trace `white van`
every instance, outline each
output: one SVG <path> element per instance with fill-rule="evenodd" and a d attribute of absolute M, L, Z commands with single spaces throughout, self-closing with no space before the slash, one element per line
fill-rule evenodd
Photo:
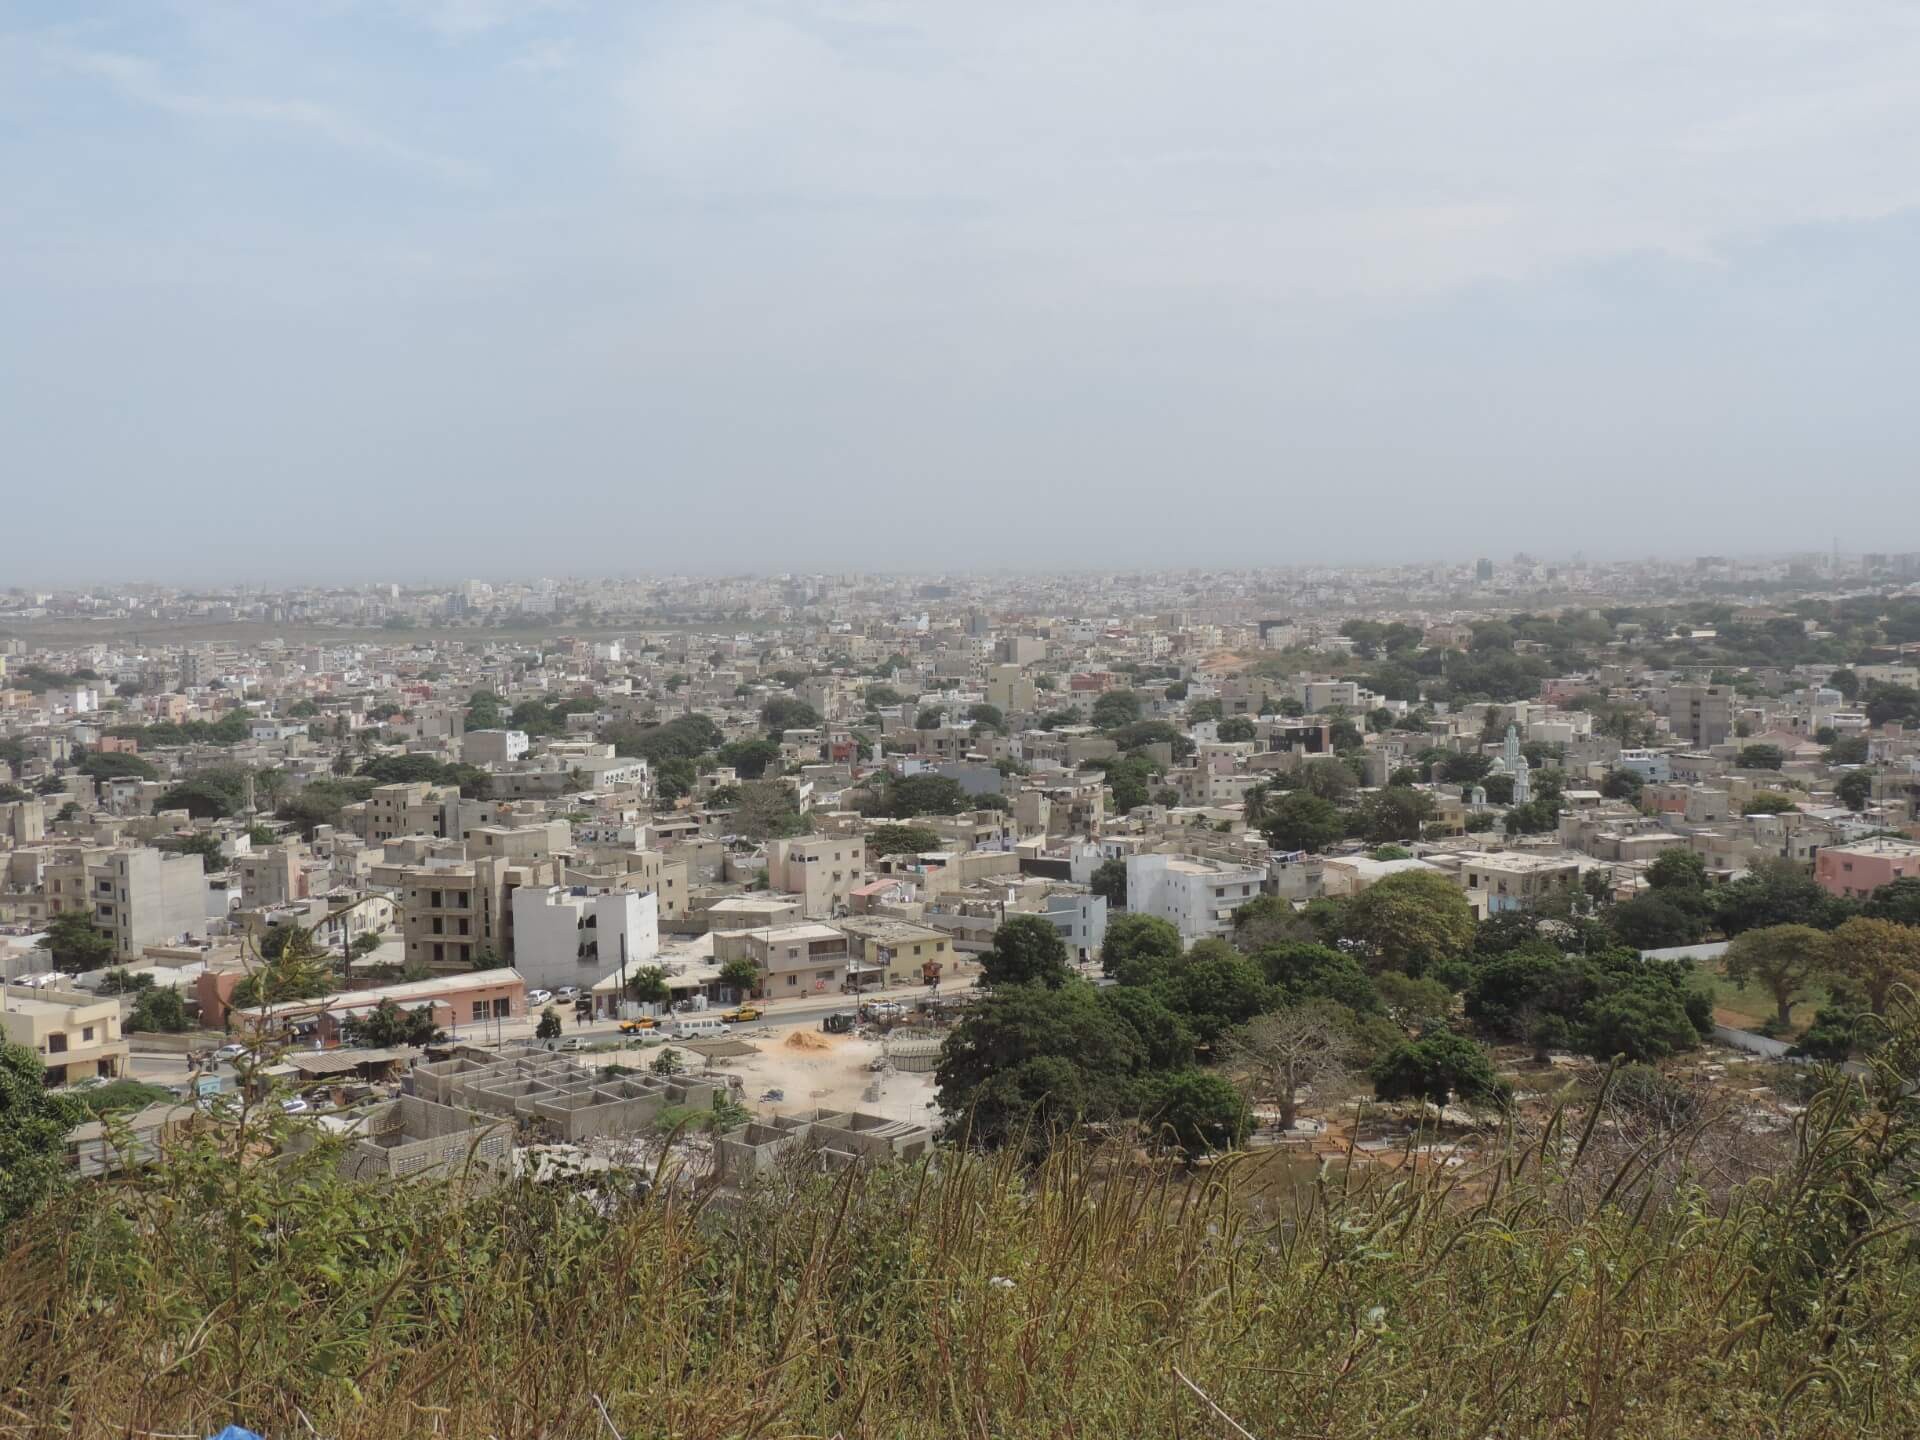
<path fill-rule="evenodd" d="M 672 1017 L 666 1028 L 674 1040 L 684 1040 L 716 1038 L 727 1034 L 727 1025 L 716 1015 L 680 1014 Z"/>

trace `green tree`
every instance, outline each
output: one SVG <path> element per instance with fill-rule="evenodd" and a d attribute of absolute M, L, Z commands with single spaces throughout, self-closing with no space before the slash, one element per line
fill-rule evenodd
<path fill-rule="evenodd" d="M 66 1133 L 88 1118 L 85 1108 L 73 1097 L 48 1090 L 41 1059 L 29 1048 L 0 1039 L 0 1231 L 33 1210 L 66 1182 Z"/>
<path fill-rule="evenodd" d="M 346 1028 L 350 1042 L 355 1045 L 378 1048 L 430 1045 L 444 1040 L 445 1034 L 434 1022 L 430 1004 L 405 1010 L 390 999 L 382 999 L 371 1012 L 348 1021 Z"/>
<path fill-rule="evenodd" d="M 769 739 L 754 737 L 724 744 L 717 753 L 720 763 L 734 769 L 743 780 L 759 780 L 781 760 L 781 749 L 779 744 Z"/>
<path fill-rule="evenodd" d="M 1779 746 L 1763 743 L 1758 743 L 1741 747 L 1736 756 L 1736 764 L 1739 768 L 1781 770 L 1785 760 L 1785 753 Z"/>
<path fill-rule="evenodd" d="M 1637 1063 L 1651 1063 L 1696 1046 L 1699 1038 L 1677 988 L 1651 975 L 1628 983 L 1600 996 L 1588 1010 L 1577 1036 L 1582 1051 L 1602 1061 L 1620 1054 Z"/>
<path fill-rule="evenodd" d="M 1549 796 L 1537 796 L 1523 805 L 1517 806 L 1507 811 L 1504 822 L 1508 834 L 1518 835 L 1546 833 L 1554 830 L 1558 827 L 1559 805 Z"/>
<path fill-rule="evenodd" d="M 209 832 L 196 832 L 190 835 L 162 843 L 159 848 L 183 855 L 197 855 L 201 860 L 203 873 L 209 873 L 221 869 L 226 863 L 219 840 Z"/>
<path fill-rule="evenodd" d="M 1179 931 L 1164 918 L 1141 914 L 1127 914 L 1110 918 L 1101 947 L 1102 968 L 1105 975 L 1122 979 L 1123 983 L 1144 983 L 1143 976 L 1158 973 L 1182 955 L 1184 947 Z"/>
<path fill-rule="evenodd" d="M 1777 791 L 1759 790 L 1750 795 L 1742 805 L 1742 813 L 1754 815 L 1782 814 L 1797 810 L 1798 806 L 1790 796 Z"/>
<path fill-rule="evenodd" d="M 1807 872 L 1785 860 L 1756 861 L 1747 874 L 1712 891 L 1713 912 L 1721 931 L 1733 937 L 1747 930 L 1785 924 L 1832 928 L 1853 913 L 1850 905 L 1828 894 Z"/>
<path fill-rule="evenodd" d="M 720 983 L 731 988 L 744 995 L 758 995 L 761 982 L 761 974 L 758 966 L 751 958 L 737 957 L 726 962 L 720 969 L 718 977 Z"/>
<path fill-rule="evenodd" d="M 996 731 L 1005 731 L 1006 721 L 1003 713 L 998 707 L 984 703 L 977 703 L 969 707 L 966 715 L 975 724 Z"/>
<path fill-rule="evenodd" d="M 1276 998 L 1288 1005 L 1300 1005 L 1316 1000 L 1330 1001 L 1351 1012 L 1368 1013 L 1381 1009 L 1380 996 L 1374 981 L 1347 952 L 1320 944 L 1290 941 L 1263 947 L 1252 957 L 1269 983 L 1275 987 Z"/>
<path fill-rule="evenodd" d="M 1611 769 L 1602 780 L 1600 790 L 1604 797 L 1638 804 L 1646 780 L 1635 771 L 1623 769 Z"/>
<path fill-rule="evenodd" d="M 634 970 L 627 980 L 627 990 L 636 1003 L 659 1006 L 669 1003 L 672 997 L 665 970 L 658 966 L 642 966 Z M 748 959 L 745 963 L 748 973 L 744 980 L 739 979 L 740 971 L 734 971 L 735 979 L 727 980 L 727 970 L 723 967 L 720 978 L 744 991 L 750 991 L 758 985 L 758 966 Z M 730 965 L 739 963 L 731 960 Z"/>
<path fill-rule="evenodd" d="M 1648 886 L 1655 891 L 1704 891 L 1707 883 L 1707 871 L 1704 859 L 1697 853 L 1681 848 L 1674 848 L 1660 852 L 1648 866 L 1645 875 Z"/>
<path fill-rule="evenodd" d="M 1125 908 L 1128 890 L 1127 868 L 1125 860 L 1116 857 L 1104 861 L 1095 870 L 1089 880 L 1089 887 L 1092 893 L 1106 900 L 1112 912 Z"/>
<path fill-rule="evenodd" d="M 535 1038 L 541 1041 L 559 1039 L 563 1029 L 561 1017 L 553 1006 L 549 1005 L 543 1009 L 535 1030 Z"/>
<path fill-rule="evenodd" d="M 940 835 L 930 827 L 904 824 L 882 824 L 869 831 L 866 840 L 866 853 L 870 860 L 896 854 L 920 854 L 942 849 Z"/>
<path fill-rule="evenodd" d="M 1184 1021 L 1201 1043 L 1212 1045 L 1228 1031 L 1272 1007 L 1276 998 L 1259 966 L 1221 940 L 1210 938 L 1197 942 L 1187 954 L 1163 970 L 1150 982 L 1156 996 Z"/>
<path fill-rule="evenodd" d="M 1386 845 L 1394 840 L 1419 840 L 1423 825 L 1434 815 L 1434 801 L 1429 793 L 1409 788 L 1388 788 L 1369 793 L 1354 811 L 1350 823 L 1353 834 L 1371 844 Z"/>
<path fill-rule="evenodd" d="M 886 797 L 887 813 L 898 820 L 928 815 L 951 815 L 960 813 L 968 807 L 968 796 L 956 780 L 930 773 L 896 778 L 887 786 Z"/>
<path fill-rule="evenodd" d="M 685 1069 L 685 1063 L 680 1053 L 672 1049 L 662 1049 L 648 1067 L 651 1074 L 667 1077 L 683 1073 Z"/>
<path fill-rule="evenodd" d="M 1463 959 L 1472 949 L 1476 936 L 1473 912 L 1462 891 L 1444 876 L 1428 869 L 1395 873 L 1375 883 L 1349 901 L 1343 920 L 1346 936 L 1360 946 L 1372 970 L 1394 969 L 1413 974 Z"/>
<path fill-rule="evenodd" d="M 740 785 L 732 809 L 731 827 L 736 834 L 746 839 L 758 841 L 773 838 L 786 838 L 807 833 L 811 823 L 795 806 L 793 792 L 785 785 L 772 781 L 755 781 Z"/>
<path fill-rule="evenodd" d="M 1138 694 L 1130 690 L 1118 690 L 1105 693 L 1096 700 L 1091 711 L 1091 724 L 1103 730 L 1112 730 L 1131 723 L 1140 718 L 1140 700 Z"/>
<path fill-rule="evenodd" d="M 1300 788 L 1321 799 L 1338 804 L 1345 804 L 1357 787 L 1357 781 L 1351 768 L 1343 761 L 1330 757 L 1318 757 L 1307 762 L 1299 771 Z"/>
<path fill-rule="evenodd" d="M 779 741 L 787 729 L 810 729 L 820 725 L 820 716 L 810 705 L 789 697 L 776 696 L 767 700 L 761 709 L 761 718 L 772 740 Z"/>
<path fill-rule="evenodd" d="M 1250 742 L 1255 739 L 1256 729 L 1253 721 L 1245 716 L 1232 716 L 1220 720 L 1217 730 L 1217 737 L 1221 742 L 1238 743 Z"/>
<path fill-rule="evenodd" d="M 1886 1017 L 1894 991 L 1903 986 L 1920 993 L 1920 928 L 1868 915 L 1848 919 L 1829 935 L 1825 949 L 1826 967 L 1865 997 L 1872 1012 Z"/>
<path fill-rule="evenodd" d="M 124 1028 L 129 1033 L 152 1032 L 179 1033 L 189 1029 L 189 1021 L 179 992 L 171 987 L 154 986 L 140 991 L 128 1015 Z"/>
<path fill-rule="evenodd" d="M 1088 1120 L 1108 1120 L 1135 1113 L 1138 1096 L 1133 1078 L 1145 1069 L 1147 1053 L 1130 1025 L 1099 999 L 1092 986 L 1076 981 L 1055 990 L 1042 985 L 1004 985 L 975 1007 L 946 1035 L 937 1071 L 938 1103 L 946 1116 L 970 1123 L 970 1137 L 975 1144 L 998 1145 L 1023 1134 L 1031 1150 L 1040 1151 L 1060 1127 Z"/>
<path fill-rule="evenodd" d="M 1419 1099 L 1443 1106 L 1456 1096 L 1465 1103 L 1503 1109 L 1510 1097 L 1509 1088 L 1497 1075 L 1486 1052 L 1472 1041 L 1451 1033 L 1443 1032 L 1400 1044 L 1376 1061 L 1370 1071 L 1378 1098 L 1385 1100 Z"/>
<path fill-rule="evenodd" d="M 138 754 L 96 751 L 89 752 L 77 767 L 83 773 L 100 782 L 118 778 L 158 779 L 158 773 L 152 764 Z"/>
<path fill-rule="evenodd" d="M 197 772 L 162 793 L 155 802 L 156 811 L 184 809 L 195 819 L 218 819 L 237 813 L 244 803 L 245 769 L 234 766 L 220 766 Z"/>
<path fill-rule="evenodd" d="M 1249 1125 L 1249 1110 L 1243 1098 L 1230 1082 L 1213 1073 L 1190 1069 L 1156 1076 L 1146 1088 L 1144 1116 L 1152 1127 L 1167 1134 L 1189 1156 L 1234 1148 L 1244 1141 Z"/>
<path fill-rule="evenodd" d="M 1868 806 L 1872 796 L 1874 783 L 1872 771 L 1857 769 L 1844 773 L 1835 784 L 1835 792 L 1840 801 L 1851 811 L 1861 814 Z"/>
<path fill-rule="evenodd" d="M 85 911 L 64 911 L 52 917 L 37 944 L 48 952 L 53 968 L 69 974 L 77 974 L 106 965 L 114 956 L 113 942 L 107 935 L 93 927 Z"/>
<path fill-rule="evenodd" d="M 1897 879 L 1879 887 L 1866 899 L 1861 908 L 1861 913 L 1872 918 L 1888 920 L 1905 925 L 1920 926 L 1920 877 L 1909 877 Z"/>
<path fill-rule="evenodd" d="M 1266 806 L 1263 833 L 1274 850 L 1287 851 L 1319 852 L 1334 844 L 1346 834 L 1347 817 L 1336 805 L 1304 790 L 1297 790 Z"/>
<path fill-rule="evenodd" d="M 1792 1005 L 1806 995 L 1809 985 L 1827 967 L 1828 937 L 1820 931 L 1801 924 L 1780 924 L 1743 931 L 1732 940 L 1722 961 L 1726 974 L 1739 985 L 1757 984 L 1776 1004 L 1776 1016 L 1780 1026 L 1790 1026 Z"/>
<path fill-rule="evenodd" d="M 1194 1057 L 1195 1037 L 1185 1022 L 1162 1002 L 1152 990 L 1139 986 L 1115 985 L 1099 990 L 1099 1001 L 1128 1025 L 1139 1040 L 1145 1053 L 1147 1068 L 1154 1070 L 1174 1070 L 1190 1066 Z"/>
<path fill-rule="evenodd" d="M 991 987 L 1021 984 L 1036 984 L 1058 989 L 1072 977 L 1066 947 L 1057 929 L 1049 920 L 1037 915 L 1016 915 L 1005 920 L 996 930 L 991 948 L 981 956 L 982 983 Z"/>

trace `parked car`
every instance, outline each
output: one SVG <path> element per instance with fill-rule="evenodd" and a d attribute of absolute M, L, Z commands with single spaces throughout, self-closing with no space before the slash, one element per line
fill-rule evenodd
<path fill-rule="evenodd" d="M 572 1036 L 558 1041 L 557 1050 L 568 1052 L 577 1052 L 587 1049 L 587 1043 L 582 1037 Z"/>
<path fill-rule="evenodd" d="M 852 1033 L 859 1018 L 854 1011 L 838 1011 L 823 1017 L 820 1023 L 821 1030 L 826 1033 L 839 1034 Z"/>
<path fill-rule="evenodd" d="M 723 1011 L 720 1018 L 727 1023 L 753 1022 L 762 1018 L 763 1011 L 752 1004 L 744 1004 Z"/>
<path fill-rule="evenodd" d="M 224 1063 L 230 1063 L 248 1054 L 248 1047 L 237 1043 L 229 1043 L 218 1048 L 212 1054 L 212 1059 L 217 1062 Z"/>
<path fill-rule="evenodd" d="M 536 1008 L 551 1003 L 555 998 L 552 992 L 545 989 L 535 989 L 527 993 L 527 1003 L 530 1008 Z"/>
<path fill-rule="evenodd" d="M 565 1003 L 573 1003 L 580 997 L 578 987 L 571 985 L 563 985 L 554 989 L 553 998 L 556 1002 Z"/>
<path fill-rule="evenodd" d="M 636 1018 L 618 1021 L 618 1032 L 624 1035 L 644 1034 L 646 1032 L 658 1029 L 660 1023 L 653 1016 L 644 1016 Z"/>
<path fill-rule="evenodd" d="M 284 1113 L 291 1114 L 307 1113 L 311 1108 L 307 1100 L 298 1096 L 294 1096 L 281 1100 L 280 1105 Z"/>

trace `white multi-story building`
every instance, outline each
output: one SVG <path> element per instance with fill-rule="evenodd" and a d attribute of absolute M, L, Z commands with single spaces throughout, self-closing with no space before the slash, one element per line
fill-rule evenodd
<path fill-rule="evenodd" d="M 1157 915 L 1173 924 L 1187 943 L 1228 934 L 1232 929 L 1234 911 L 1260 894 L 1266 876 L 1263 868 L 1212 861 L 1189 855 L 1143 854 L 1127 858 L 1129 913 Z"/>
<path fill-rule="evenodd" d="M 590 892 L 584 887 L 519 887 L 512 892 L 515 965 L 530 989 L 574 985 L 585 989 L 625 965 L 630 969 L 650 962 L 659 952 L 658 898 L 628 890 Z"/>

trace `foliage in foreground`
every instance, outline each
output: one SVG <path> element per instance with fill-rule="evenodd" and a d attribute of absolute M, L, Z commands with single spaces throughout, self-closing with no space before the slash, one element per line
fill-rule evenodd
<path fill-rule="evenodd" d="M 1286 1183 L 1282 1167 L 1241 1156 L 1196 1176 L 1067 1143 L 1034 1173 L 1012 1159 L 945 1152 L 939 1166 L 833 1176 L 777 1175 L 741 1204 L 603 1194 L 600 1209 L 564 1189 L 513 1185 L 467 1201 L 445 1186 L 375 1189 L 337 1181 L 324 1150 L 280 1165 L 256 1163 L 261 1135 L 211 1134 L 138 1181 L 73 1190 L 8 1233 L 0 1273 L 0 1431 L 40 1434 L 210 1433 L 231 1419 L 269 1435 L 506 1437 L 597 1433 L 596 1394 L 626 1437 L 1230 1434 L 1212 1405 L 1258 1436 L 1896 1436 L 1920 1429 L 1915 1260 L 1904 1231 L 1915 1127 L 1903 1095 L 1920 1043 L 1910 1024 L 1877 1053 L 1872 1080 L 1834 1082 L 1811 1106 L 1779 1175 L 1723 1191 L 1694 1185 L 1686 1128 L 1609 1148 L 1599 1105 L 1582 1103 L 1478 1173 Z"/>

